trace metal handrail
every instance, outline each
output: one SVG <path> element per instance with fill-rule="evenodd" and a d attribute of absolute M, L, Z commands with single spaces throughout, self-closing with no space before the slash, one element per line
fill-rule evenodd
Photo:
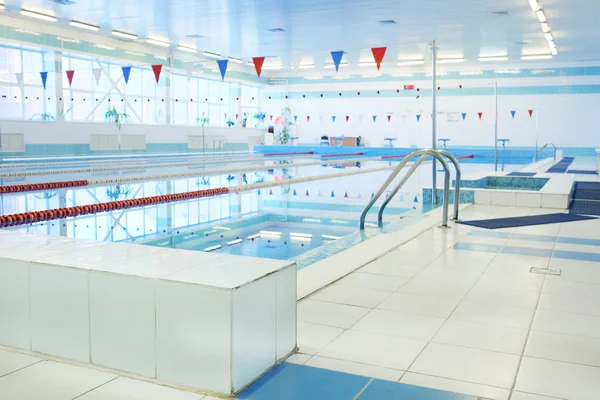
<path fill-rule="evenodd" d="M 454 215 L 453 220 L 457 221 L 459 217 L 460 195 L 461 169 L 458 161 L 451 153 L 446 150 L 436 150 L 441 154 L 449 159 L 454 166 L 456 174 L 455 184 L 454 191 L 455 189 L 454 211 Z"/>
<path fill-rule="evenodd" d="M 441 162 L 445 170 L 444 195 L 442 222 L 442 226 L 447 226 L 448 222 L 448 207 L 450 180 L 450 175 L 447 163 L 443 156 L 448 156 L 449 153 L 440 150 L 423 149 L 416 150 L 407 155 L 401 163 L 395 168 L 375 195 L 371 198 L 369 202 L 362 212 L 360 218 L 359 229 L 364 230 L 366 216 L 368 212 L 410 160 L 417 156 L 432 156 Z M 381 222 L 383 210 L 394 195 L 398 192 L 401 187 L 426 157 L 421 157 L 410 170 L 388 198 L 379 212 L 379 221 Z M 450 155 L 449 157 L 456 167 L 459 163 Z M 455 218 L 458 217 L 457 205 L 455 205 Z M 457 189 L 461 186 L 459 182 Z"/>
<path fill-rule="evenodd" d="M 545 149 L 549 146 L 552 146 L 554 149 L 554 154 L 553 159 L 556 160 L 557 151 L 557 147 L 552 143 L 546 143 L 536 154 L 534 158 L 534 161 L 537 161 L 538 156 L 542 153 L 544 149 Z"/>

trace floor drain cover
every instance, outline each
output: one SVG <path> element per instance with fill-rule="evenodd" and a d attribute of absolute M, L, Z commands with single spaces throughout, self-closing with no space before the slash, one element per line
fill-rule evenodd
<path fill-rule="evenodd" d="M 530 270 L 531 273 L 540 274 L 551 275 L 560 276 L 561 274 L 561 270 L 552 269 L 546 268 L 532 267 Z"/>

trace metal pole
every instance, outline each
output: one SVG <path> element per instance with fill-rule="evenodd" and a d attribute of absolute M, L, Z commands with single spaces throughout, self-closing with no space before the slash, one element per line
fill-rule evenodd
<path fill-rule="evenodd" d="M 536 110 L 536 125 L 535 130 L 536 134 L 535 145 L 535 152 L 534 162 L 538 160 L 537 159 L 538 154 L 537 154 L 539 142 L 539 110 Z"/>
<path fill-rule="evenodd" d="M 497 80 L 494 84 L 494 154 L 495 172 L 499 171 L 498 170 L 498 93 Z"/>
<path fill-rule="evenodd" d="M 432 39 L 431 45 L 432 67 L 432 149 L 435 150 L 436 149 L 437 135 L 437 91 L 436 56 L 437 56 L 436 41 Z M 434 156 L 432 164 L 432 204 L 437 204 L 436 183 L 436 159 Z"/>

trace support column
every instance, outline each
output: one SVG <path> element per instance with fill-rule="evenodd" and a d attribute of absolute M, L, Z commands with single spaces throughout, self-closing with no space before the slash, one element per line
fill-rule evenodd
<path fill-rule="evenodd" d="M 431 43 L 432 71 L 432 149 L 436 150 L 437 142 L 437 74 L 437 70 L 436 66 L 437 56 L 436 42 L 434 39 Z M 432 204 L 437 204 L 437 196 L 436 191 L 437 185 L 436 172 L 437 174 L 436 158 L 434 157 L 432 161 Z"/>
<path fill-rule="evenodd" d="M 174 65 L 174 57 L 173 52 L 169 52 L 168 59 L 169 59 L 168 66 L 165 72 L 164 77 L 165 87 L 166 85 L 165 94 L 165 108 L 166 124 L 167 126 L 171 125 L 171 92 L 171 70 Z"/>
<path fill-rule="evenodd" d="M 62 52 L 58 51 L 54 51 L 55 75 L 55 88 L 56 110 L 56 122 L 63 122 L 65 119 L 65 101 L 64 97 L 63 88 L 64 82 L 63 82 L 62 59 Z"/>
<path fill-rule="evenodd" d="M 497 80 L 494 84 L 494 141 L 494 154 L 495 168 L 495 172 L 499 171 L 498 170 L 498 99 Z"/>

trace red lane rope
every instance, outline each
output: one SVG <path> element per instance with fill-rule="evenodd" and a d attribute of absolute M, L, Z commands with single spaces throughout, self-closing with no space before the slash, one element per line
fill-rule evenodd
<path fill-rule="evenodd" d="M 177 194 L 162 195 L 137 199 L 116 201 L 104 203 L 40 211 L 30 212 L 0 216 L 0 228 L 30 224 L 39 222 L 71 217 L 132 208 L 178 201 L 182 201 L 197 198 L 216 196 L 229 193 L 229 188 L 217 188 Z"/>
<path fill-rule="evenodd" d="M 5 186 L 0 186 L 0 194 L 13 193 L 36 191 L 48 190 L 66 188 L 88 186 L 90 181 L 84 180 L 75 180 L 77 181 L 53 182 L 34 184 L 13 185 Z"/>
<path fill-rule="evenodd" d="M 353 153 L 327 154 L 322 154 L 321 157 L 324 158 L 340 157 L 351 156 L 361 156 L 365 154 L 362 152 L 358 152 L 360 153 Z"/>
<path fill-rule="evenodd" d="M 293 152 L 273 153 L 265 153 L 264 155 L 265 157 L 278 156 L 297 155 L 311 155 L 315 153 L 312 151 L 308 151 L 306 152 Z"/>

